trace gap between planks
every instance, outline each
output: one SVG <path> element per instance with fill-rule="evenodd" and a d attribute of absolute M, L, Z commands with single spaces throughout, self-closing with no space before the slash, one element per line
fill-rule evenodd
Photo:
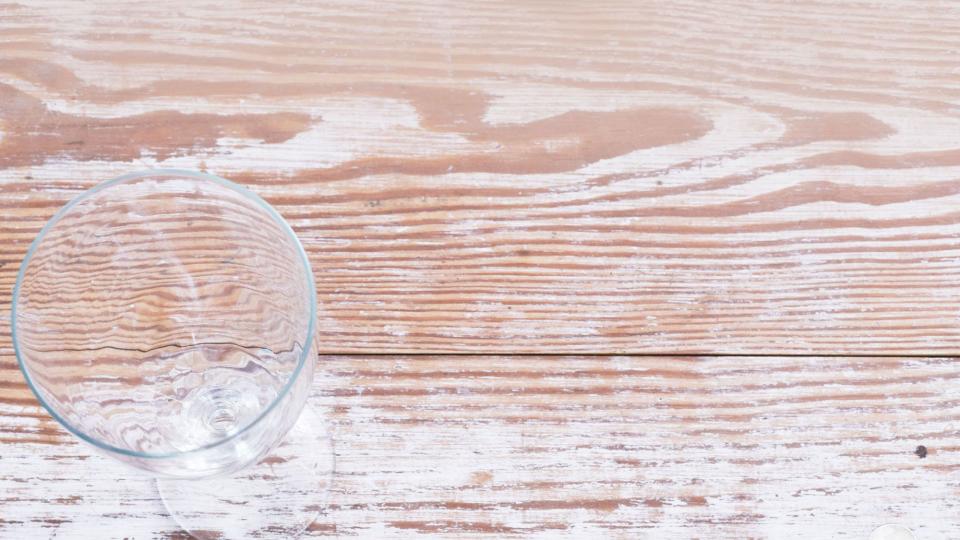
<path fill-rule="evenodd" d="M 324 352 L 317 355 L 321 358 L 326 357 L 385 357 L 392 356 L 415 357 L 550 357 L 567 358 L 571 357 L 662 358 L 715 358 L 719 357 L 756 358 L 935 358 L 951 358 L 959 356 L 951 354 L 900 354 L 836 353 L 832 354 L 812 353 L 807 354 L 795 353 L 784 354 L 780 353 L 658 353 L 585 353 L 581 352 L 567 353 L 545 353 L 527 352 L 523 353 L 497 352 L 484 353 L 480 352 L 373 352 L 367 353 L 349 352 Z"/>

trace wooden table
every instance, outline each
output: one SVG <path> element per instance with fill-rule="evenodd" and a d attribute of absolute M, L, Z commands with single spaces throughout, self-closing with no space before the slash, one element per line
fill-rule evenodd
<path fill-rule="evenodd" d="M 147 479 L 80 445 L 39 408 L 17 369 L 8 331 L 10 292 L 27 245 L 57 208 L 98 181 L 145 167 L 175 167 L 210 171 L 245 184 L 271 202 L 299 233 L 317 274 L 323 356 L 311 402 L 333 425 L 339 464 L 331 502 L 310 536 L 389 538 L 868 538 L 875 526 L 899 522 L 923 540 L 960 537 L 960 398 L 960 199 L 960 2 L 613 2 L 391 2 L 227 3 L 204 0 L 143 3 L 13 1 L 0 8 L 0 538 L 182 538 Z"/>

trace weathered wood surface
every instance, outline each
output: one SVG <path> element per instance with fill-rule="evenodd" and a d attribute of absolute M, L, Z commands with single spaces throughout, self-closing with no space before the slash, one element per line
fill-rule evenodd
<path fill-rule="evenodd" d="M 960 3 L 675 3 L 606 1 L 598 3 L 320 3 L 222 8 L 219 3 L 196 2 L 114 5 L 83 3 L 4 4 L 0 25 L 0 186 L 3 209 L 0 285 L 10 288 L 21 253 L 45 220 L 66 200 L 95 182 L 132 169 L 156 166 L 199 167 L 248 184 L 277 206 L 305 240 L 317 271 L 329 352 L 854 353 L 954 354 L 960 351 L 960 55 Z"/>
<path fill-rule="evenodd" d="M 453 537 L 520 537 L 550 539 L 765 538 L 843 538 L 866 540 L 872 529 L 889 521 L 909 526 L 921 540 L 957 538 L 959 436 L 956 427 L 960 406 L 954 396 L 960 373 L 953 358 L 643 357 L 492 356 L 488 357 L 406 356 L 324 357 L 310 404 L 331 419 L 339 467 L 328 513 L 313 527 L 312 535 L 369 538 Z M 35 403 L 25 389 L 6 387 L 0 411 L 4 452 L 0 461 L 0 537 L 110 538 L 166 538 L 177 533 L 149 481 L 72 441 Z M 923 460 L 913 453 L 920 444 L 929 450 Z M 16 377 L 7 366 L 3 377 Z"/>
<path fill-rule="evenodd" d="M 314 264 L 320 298 L 321 349 L 328 354 L 384 353 L 380 356 L 336 356 L 313 399 L 335 425 L 340 467 L 332 509 L 312 534 L 371 538 L 525 536 L 536 538 L 866 538 L 872 528 L 890 521 L 909 525 L 922 538 L 958 538 L 956 361 L 960 340 L 960 3 L 953 2 L 369 2 L 249 3 L 189 2 L 124 3 L 19 1 L 0 3 L 0 538 L 168 538 L 178 534 L 148 484 L 73 442 L 38 408 L 15 367 L 8 325 L 10 290 L 27 245 L 59 206 L 96 182 L 144 167 L 200 168 L 246 184 L 275 205 L 297 231 Z M 701 354 L 706 356 L 391 356 L 398 353 L 605 354 Z M 925 459 L 911 453 L 921 443 L 931 450 Z"/>

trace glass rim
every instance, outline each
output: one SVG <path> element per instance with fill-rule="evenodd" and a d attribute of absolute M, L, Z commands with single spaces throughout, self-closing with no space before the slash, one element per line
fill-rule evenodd
<path fill-rule="evenodd" d="M 316 324 L 317 302 L 314 276 L 306 253 L 298 237 L 279 212 L 253 191 L 237 183 L 215 175 L 198 171 L 170 168 L 160 168 L 137 171 L 103 181 L 75 196 L 56 212 L 46 223 L 31 243 L 19 268 L 11 299 L 11 339 L 18 365 L 30 389 L 44 409 L 69 432 L 90 444 L 107 451 L 131 457 L 149 459 L 167 459 L 206 451 L 236 439 L 262 421 L 284 399 L 300 376 L 312 349 Z M 35 384 L 23 359 L 17 337 L 17 307 L 20 289 L 26 269 L 36 250 L 50 229 L 55 225 L 77 204 L 95 194 L 113 186 L 151 176 L 185 177 L 193 180 L 210 181 L 232 190 L 255 203 L 267 212 L 270 217 L 280 225 L 294 243 L 307 276 L 310 311 L 305 342 L 296 366 L 281 390 L 268 406 L 263 409 L 257 417 L 242 428 L 219 440 L 186 450 L 162 453 L 140 452 L 111 445 L 87 434 L 74 426 L 54 410 L 43 397 Z"/>

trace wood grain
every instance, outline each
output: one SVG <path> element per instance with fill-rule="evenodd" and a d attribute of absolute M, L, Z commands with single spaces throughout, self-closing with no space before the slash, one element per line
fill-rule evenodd
<path fill-rule="evenodd" d="M 957 474 L 960 436 L 956 428 L 960 405 L 954 396 L 960 369 L 957 360 L 944 358 L 619 357 L 527 356 L 395 356 L 322 357 L 311 405 L 330 418 L 339 462 L 331 503 L 309 536 L 348 538 L 469 538 L 473 537 L 566 539 L 743 538 L 867 538 L 873 528 L 892 521 L 909 527 L 922 539 L 954 539 L 958 532 Z M 0 538 L 92 538 L 90 531 L 110 522 L 110 537 L 163 538 L 174 536 L 177 528 L 158 501 L 150 480 L 78 445 L 37 407 L 22 384 L 2 388 L 0 431 L 4 448 L 0 478 Z M 13 366 L 6 365 L 0 376 L 14 379 Z M 922 460 L 914 452 L 919 444 L 929 449 Z"/>
<path fill-rule="evenodd" d="M 310 254 L 320 295 L 320 350 L 331 354 L 317 378 L 313 403 L 334 426 L 340 468 L 332 503 L 312 536 L 380 538 L 867 538 L 871 529 L 889 521 L 907 525 L 922 539 L 958 539 L 956 359 L 960 336 L 960 3 L 944 1 L 699 1 L 349 2 L 82 2 L 19 0 L 0 4 L 0 538 L 182 538 L 147 481 L 78 446 L 36 404 L 17 373 L 7 320 L 17 266 L 43 223 L 65 202 L 101 180 L 151 166 L 201 169 L 244 183 L 274 205 L 293 226 Z"/>
<path fill-rule="evenodd" d="M 605 1 L 596 6 L 553 2 L 459 5 L 432 2 L 366 3 L 250 4 L 231 12 L 205 1 L 165 5 L 9 3 L 0 16 L 0 204 L 3 208 L 0 284 L 9 288 L 27 244 L 58 206 L 93 183 L 130 170 L 156 166 L 202 168 L 248 184 L 278 207 L 305 240 L 318 275 L 326 352 L 835 353 L 956 354 L 960 337 L 956 299 L 960 293 L 960 56 L 960 5 L 948 2 L 803 2 L 646 3 Z"/>

